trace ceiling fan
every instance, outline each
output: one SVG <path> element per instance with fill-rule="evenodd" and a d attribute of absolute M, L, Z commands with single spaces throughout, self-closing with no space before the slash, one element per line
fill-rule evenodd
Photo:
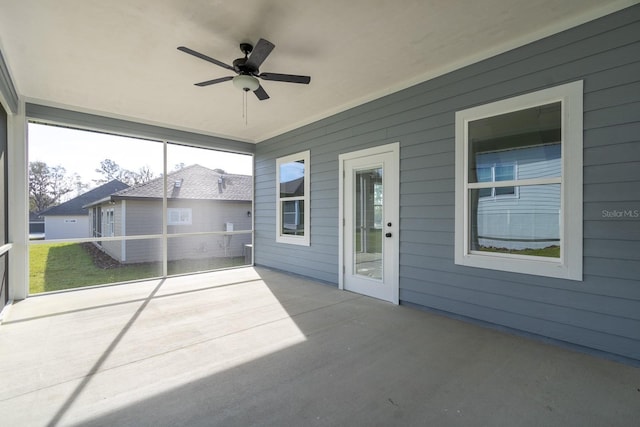
<path fill-rule="evenodd" d="M 203 87 L 232 80 L 235 86 L 245 91 L 253 91 L 259 100 L 264 100 L 269 99 L 269 96 L 259 82 L 258 78 L 269 81 L 276 81 L 303 84 L 309 84 L 310 80 L 310 76 L 283 74 L 259 71 L 260 66 L 276 46 L 267 40 L 260 38 L 255 47 L 249 43 L 240 43 L 240 50 L 245 54 L 244 58 L 238 58 L 233 61 L 233 66 L 227 64 L 186 47 L 181 46 L 176 49 L 234 72 L 238 75 L 225 77 L 204 81 L 194 85 Z"/>

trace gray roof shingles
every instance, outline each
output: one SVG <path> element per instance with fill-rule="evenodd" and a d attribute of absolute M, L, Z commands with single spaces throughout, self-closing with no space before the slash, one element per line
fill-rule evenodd
<path fill-rule="evenodd" d="M 213 200 L 242 201 L 252 201 L 253 177 L 245 175 L 223 174 L 199 165 L 195 164 L 167 174 L 167 199 Z M 112 199 L 139 199 L 143 198 L 158 199 L 162 198 L 163 178 L 157 178 L 147 183 L 127 188 L 112 195 Z M 174 183 L 180 182 L 179 186 Z"/>
<path fill-rule="evenodd" d="M 87 215 L 87 210 L 86 205 L 90 204 L 98 200 L 103 199 L 114 193 L 127 188 L 128 185 L 118 180 L 113 180 L 107 183 L 86 192 L 59 205 L 50 208 L 40 213 L 39 216 L 54 216 L 77 215 Z"/>

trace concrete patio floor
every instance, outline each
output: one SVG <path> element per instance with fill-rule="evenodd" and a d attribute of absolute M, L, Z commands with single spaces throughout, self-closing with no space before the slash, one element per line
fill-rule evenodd
<path fill-rule="evenodd" d="M 393 426 L 637 426 L 640 419 L 640 369 L 430 313 L 385 303 L 296 277 L 264 269 L 247 268 L 39 296 L 13 304 L 0 327 L 0 424 L 4 426 L 86 425 L 91 426 Z"/>

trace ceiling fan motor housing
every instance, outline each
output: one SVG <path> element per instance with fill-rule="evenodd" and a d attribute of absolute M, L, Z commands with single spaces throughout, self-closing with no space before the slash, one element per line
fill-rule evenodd
<path fill-rule="evenodd" d="M 259 69 L 251 64 L 247 64 L 247 58 L 238 58 L 233 61 L 233 67 L 235 71 L 239 74 L 252 75 L 256 75 L 259 73 Z"/>

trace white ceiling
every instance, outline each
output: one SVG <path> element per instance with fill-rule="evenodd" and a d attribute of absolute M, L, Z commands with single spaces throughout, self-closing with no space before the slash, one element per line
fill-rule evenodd
<path fill-rule="evenodd" d="M 636 3 L 631 0 L 305 0 L 0 0 L 0 44 L 19 94 L 28 101 L 252 142 L 260 141 L 473 62 Z M 250 93 L 248 99 L 248 124 L 242 117 L 242 93 L 229 82 L 202 88 L 192 84 L 233 74 L 226 70 L 176 50 L 181 44 L 229 64 L 242 55 L 237 45 L 242 41 L 256 42 L 261 36 L 277 46 L 261 67 L 262 72 L 311 75 L 310 86 L 268 81 L 261 82 L 272 99 L 260 101 Z"/>

